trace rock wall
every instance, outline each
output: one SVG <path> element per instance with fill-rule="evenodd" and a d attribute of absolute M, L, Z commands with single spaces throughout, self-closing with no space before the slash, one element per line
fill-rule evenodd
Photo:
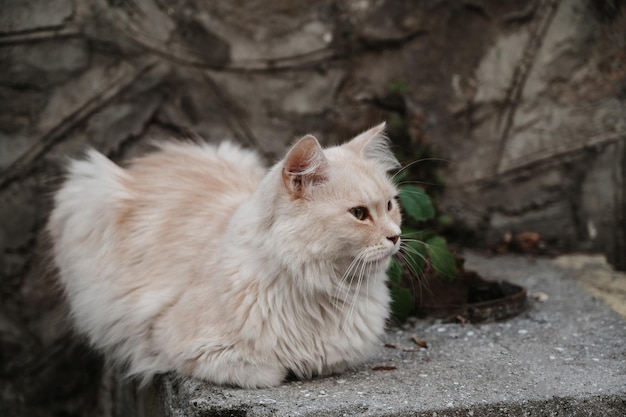
<path fill-rule="evenodd" d="M 428 0 L 414 3 L 383 0 L 248 1 L 241 3 L 193 0 L 5 0 L 0 3 L 0 357 L 0 414 L 5 416 L 108 415 L 116 413 L 108 405 L 119 391 L 97 357 L 70 331 L 54 276 L 44 255 L 48 244 L 42 231 L 50 208 L 50 194 L 58 183 L 67 157 L 80 155 L 88 145 L 119 161 L 146 151 L 152 138 L 201 136 L 212 142 L 227 137 L 260 150 L 271 161 L 297 136 L 311 131 L 327 143 L 337 142 L 383 119 L 389 120 L 391 133 L 405 132 L 406 141 L 396 144 L 401 153 L 428 142 L 447 163 L 441 165 L 440 175 L 446 180 L 441 207 L 454 216 L 454 229 L 466 231 L 477 246 L 497 242 L 505 232 L 535 231 L 557 248 L 603 251 L 616 266 L 626 269 L 626 116 L 626 7 L 622 1 L 566 0 L 562 1 Z"/>
<path fill-rule="evenodd" d="M 626 54 L 626 19 L 623 14 L 614 15 L 593 7 L 592 3 L 572 0 L 558 3 L 542 3 L 530 21 L 499 37 L 491 43 L 475 69 L 473 86 L 467 89 L 459 88 L 451 98 L 459 103 L 457 113 L 466 116 L 467 134 L 463 140 L 448 140 L 454 147 L 445 154 L 458 165 L 449 171 L 446 205 L 471 230 L 483 230 L 486 242 L 495 242 L 507 232 L 535 231 L 558 248 L 569 250 L 589 249 L 604 252 L 618 268 L 626 269 L 626 135 Z"/>

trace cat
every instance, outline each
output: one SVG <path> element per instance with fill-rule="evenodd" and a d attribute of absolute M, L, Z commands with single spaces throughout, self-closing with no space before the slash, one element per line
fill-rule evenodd
<path fill-rule="evenodd" d="M 384 123 L 362 133 L 345 144 L 323 149 L 315 137 L 307 134 L 291 147 L 283 160 L 266 170 L 257 154 L 229 142 L 218 144 L 163 143 L 155 151 L 132 161 L 123 169 L 93 149 L 87 152 L 86 159 L 71 161 L 65 182 L 57 192 L 47 228 L 53 243 L 52 253 L 77 331 L 87 336 L 93 346 L 145 383 L 156 374 L 170 371 L 224 385 L 257 388 L 280 385 L 289 373 L 301 379 L 338 373 L 365 360 L 378 344 L 389 314 L 389 293 L 386 283 L 386 269 L 400 245 L 401 212 L 397 201 L 397 190 L 387 173 L 399 166 L 384 134 Z"/>

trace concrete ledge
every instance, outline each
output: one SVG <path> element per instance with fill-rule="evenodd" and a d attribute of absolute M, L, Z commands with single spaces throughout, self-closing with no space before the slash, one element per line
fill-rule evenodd
<path fill-rule="evenodd" d="M 350 372 L 323 379 L 289 382 L 273 389 L 247 390 L 211 386 L 201 381 L 165 375 L 156 380 L 153 386 L 137 392 L 139 415 L 188 416 L 404 416 L 414 415 L 445 416 L 544 416 L 548 415 L 581 416 L 626 416 L 626 321 L 569 280 L 567 271 L 548 259 L 532 260 L 521 257 L 507 256 L 490 259 L 468 253 L 466 264 L 488 278 L 509 280 L 526 286 L 530 293 L 542 292 L 550 296 L 544 303 L 531 299 L 528 312 L 506 322 L 477 325 L 466 325 L 420 320 L 409 326 L 388 332 L 377 355 L 369 362 Z M 419 349 L 411 340 L 413 334 L 429 343 L 429 349 Z M 396 367 L 388 370 L 373 370 L 379 366 Z M 384 347 L 383 343 L 391 344 L 396 348 Z"/>

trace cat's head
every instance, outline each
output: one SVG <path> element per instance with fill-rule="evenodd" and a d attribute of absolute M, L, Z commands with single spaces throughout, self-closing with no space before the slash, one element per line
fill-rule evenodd
<path fill-rule="evenodd" d="M 357 136 L 350 141 L 340 146 L 323 149 L 315 137 L 308 135 L 299 140 L 289 151 L 279 165 L 282 182 L 276 205 L 275 232 L 289 241 L 280 242 L 289 246 L 290 255 L 299 260 L 306 259 L 334 262 L 345 267 L 356 259 L 354 267 L 376 269 L 386 268 L 391 257 L 399 249 L 401 216 L 397 198 L 397 189 L 388 175 L 389 171 L 400 166 L 388 146 L 383 123 Z"/>

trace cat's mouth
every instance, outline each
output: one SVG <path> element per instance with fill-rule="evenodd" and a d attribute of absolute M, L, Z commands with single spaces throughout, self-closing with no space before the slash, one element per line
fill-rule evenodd
<path fill-rule="evenodd" d="M 390 260 L 399 250 L 399 246 L 393 246 L 395 247 L 381 249 L 370 254 L 364 262 L 372 264 L 384 263 Z"/>

